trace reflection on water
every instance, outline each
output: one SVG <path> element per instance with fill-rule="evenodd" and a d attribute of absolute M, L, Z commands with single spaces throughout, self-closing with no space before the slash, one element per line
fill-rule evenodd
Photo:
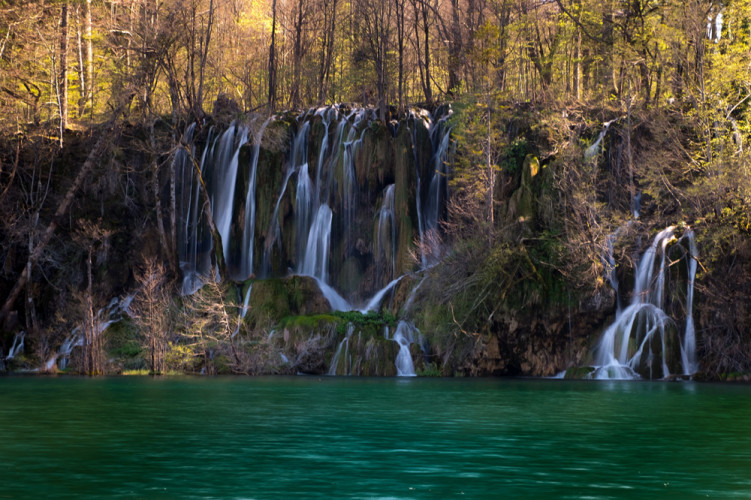
<path fill-rule="evenodd" d="M 329 378 L 7 378 L 0 378 L 0 462 L 3 466 L 1 497 L 238 498 L 500 498 L 636 498 L 751 497 L 751 425 L 751 387 L 671 383 L 510 380 L 345 379 Z"/>

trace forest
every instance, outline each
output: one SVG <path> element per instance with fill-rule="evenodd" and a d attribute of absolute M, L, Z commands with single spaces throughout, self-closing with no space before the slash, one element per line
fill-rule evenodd
<path fill-rule="evenodd" d="M 667 286 L 660 294 L 662 343 L 648 348 L 669 352 L 665 339 L 679 330 L 696 330 L 696 370 L 668 371 L 710 380 L 750 379 L 751 364 L 751 0 L 0 0 L 0 369 L 94 374 L 131 372 L 397 374 L 390 363 L 405 344 L 419 375 L 585 375 L 594 363 L 597 339 L 639 293 L 639 257 L 666 226 L 673 229 L 661 248 Z M 199 287 L 187 294 L 182 203 L 185 179 L 196 177 L 208 207 L 200 225 L 213 248 Z M 224 236 L 218 190 L 218 160 L 204 159 L 221 149 L 222 133 L 241 163 L 236 179 L 250 194 L 229 194 L 230 219 Z M 301 213 L 311 229 L 322 206 L 334 218 L 322 266 L 305 268 Z M 365 302 L 381 289 L 389 293 L 388 305 L 355 312 L 330 306 L 307 275 L 335 288 L 352 304 Z M 330 193 L 317 183 L 315 201 L 303 209 L 302 165 L 314 179 L 330 167 Z M 426 175 L 439 185 L 435 228 L 426 222 Z M 344 368 L 335 364 L 345 339 L 357 360 Z M 383 250 L 378 217 L 388 218 L 390 253 Z M 379 340 L 384 327 L 410 341 L 385 344 Z M 359 138 L 336 139 L 334 127 Z M 309 129 L 303 153 L 296 138 Z"/>

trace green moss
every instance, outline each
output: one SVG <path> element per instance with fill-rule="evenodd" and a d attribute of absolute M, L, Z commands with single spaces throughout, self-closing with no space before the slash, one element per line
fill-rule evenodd
<path fill-rule="evenodd" d="M 319 314 L 317 315 L 310 315 L 288 316 L 281 319 L 278 325 L 281 328 L 309 330 L 315 329 L 325 324 L 330 324 L 339 323 L 341 319 L 331 314 Z"/>

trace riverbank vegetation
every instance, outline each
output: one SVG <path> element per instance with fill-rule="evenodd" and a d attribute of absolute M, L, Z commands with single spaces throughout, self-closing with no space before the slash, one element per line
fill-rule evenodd
<path fill-rule="evenodd" d="M 0 361 L 3 368 L 71 369 L 91 374 L 129 370 L 247 373 L 327 372 L 316 356 L 334 354 L 352 323 L 360 330 L 357 366 L 374 374 L 388 374 L 383 359 L 393 359 L 395 346 L 382 346 L 370 330 L 393 326 L 402 315 L 418 326 L 431 348 L 411 347 L 417 368 L 445 375 L 546 375 L 588 362 L 593 344 L 627 292 L 611 287 L 605 255 L 612 250 L 618 282 L 631 283 L 637 259 L 657 230 L 679 223 L 693 228 L 699 249 L 695 309 L 701 375 L 712 379 L 751 373 L 751 60 L 751 2 L 747 0 L 701 0 L 654 2 L 643 0 L 104 0 L 21 1 L 0 3 L 0 259 Z M 450 180 L 439 233 L 441 261 L 396 285 L 392 305 L 378 316 L 331 314 L 313 282 L 298 277 L 239 283 L 210 280 L 198 295 L 179 296 L 175 155 L 191 147 L 183 141 L 186 126 L 194 124 L 205 143 L 208 128 L 277 114 L 280 123 L 262 144 L 269 163 L 286 157 L 286 138 L 299 110 L 343 102 L 374 107 L 383 134 L 397 123 L 408 123 L 410 109 L 452 106 Z M 667 302 L 674 316 L 685 319 L 685 288 L 675 287 Z M 672 254 L 671 281 L 684 282 L 688 277 L 678 247 Z M 242 306 L 250 282 L 254 282 L 254 307 Z M 410 242 L 416 272 L 421 241 Z M 413 309 L 402 310 L 416 284 Z M 74 362 L 66 366 L 58 355 L 66 349 Z M 112 306 L 111 297 L 127 297 L 130 303 Z"/>

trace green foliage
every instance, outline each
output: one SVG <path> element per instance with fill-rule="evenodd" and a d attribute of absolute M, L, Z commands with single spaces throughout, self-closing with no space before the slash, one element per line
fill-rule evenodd
<path fill-rule="evenodd" d="M 170 342 L 165 353 L 165 362 L 167 367 L 185 372 L 196 372 L 199 365 L 199 353 L 197 344 L 182 344 Z"/>
<path fill-rule="evenodd" d="M 525 137 L 517 137 L 511 141 L 509 145 L 505 147 L 502 153 L 502 159 L 500 165 L 504 171 L 511 175 L 516 175 L 520 170 L 527 155 L 531 153 L 529 144 Z"/>
<path fill-rule="evenodd" d="M 420 369 L 416 372 L 419 377 L 441 377 L 442 375 L 441 370 L 436 363 L 432 362 L 426 364 Z"/>
<path fill-rule="evenodd" d="M 337 332 L 341 334 L 346 333 L 346 324 L 353 324 L 358 329 L 381 329 L 385 326 L 396 327 L 396 320 L 395 316 L 387 311 L 378 312 L 374 311 L 370 311 L 364 314 L 357 311 L 337 311 L 332 313 L 332 315 L 344 321 L 337 324 Z"/>
<path fill-rule="evenodd" d="M 123 358 L 137 358 L 145 352 L 142 345 L 143 339 L 139 332 L 137 327 L 130 318 L 126 317 L 121 320 L 111 325 L 105 332 L 105 349 L 110 357 Z"/>

